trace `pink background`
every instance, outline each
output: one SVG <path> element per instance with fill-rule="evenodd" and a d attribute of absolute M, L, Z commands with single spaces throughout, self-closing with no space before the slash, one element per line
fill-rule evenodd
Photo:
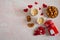
<path fill-rule="evenodd" d="M 23 9 L 27 7 L 28 4 L 33 4 L 34 6 L 38 8 L 40 5 L 40 8 L 42 4 L 45 3 L 48 5 L 53 5 L 57 7 L 59 11 L 59 14 L 57 18 L 53 19 L 52 19 L 57 27 L 59 31 L 60 32 L 60 0 L 4 0 L 0 0 L 0 40 L 60 40 L 60 33 L 58 35 L 54 36 L 55 37 L 45 35 L 35 36 L 32 35 L 33 33 L 34 28 L 38 25 L 34 25 L 36 26 L 33 28 L 28 28 L 26 24 L 27 24 L 26 20 L 25 19 L 25 15 L 23 11 Z M 36 6 L 34 4 L 35 1 L 39 2 L 40 3 Z M 48 17 L 48 19 L 49 19 L 49 18 Z"/>

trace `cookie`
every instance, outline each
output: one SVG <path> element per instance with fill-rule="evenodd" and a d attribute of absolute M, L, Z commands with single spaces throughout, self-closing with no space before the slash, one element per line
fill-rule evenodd
<path fill-rule="evenodd" d="M 38 24 L 43 24 L 44 22 L 44 18 L 40 17 L 42 18 L 38 18 L 37 21 Z"/>
<path fill-rule="evenodd" d="M 38 10 L 36 8 L 32 8 L 31 10 L 31 14 L 34 16 L 36 16 L 38 14 Z"/>
<path fill-rule="evenodd" d="M 27 22 L 30 22 L 31 20 L 31 16 L 28 15 L 26 18 L 27 18 Z"/>
<path fill-rule="evenodd" d="M 34 25 L 34 23 L 28 23 L 28 25 L 27 23 L 28 27 L 33 27 Z"/>

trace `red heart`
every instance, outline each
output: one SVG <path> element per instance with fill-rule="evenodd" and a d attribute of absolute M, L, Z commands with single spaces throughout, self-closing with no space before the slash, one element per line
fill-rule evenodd
<path fill-rule="evenodd" d="M 38 3 L 39 2 L 35 2 L 36 6 Z"/>
<path fill-rule="evenodd" d="M 28 12 L 28 9 L 27 8 L 22 11 L 27 12 Z"/>
<path fill-rule="evenodd" d="M 32 8 L 33 6 L 32 5 L 28 5 L 28 8 Z"/>
<path fill-rule="evenodd" d="M 43 4 L 43 8 L 46 8 L 48 6 L 45 4 Z"/>

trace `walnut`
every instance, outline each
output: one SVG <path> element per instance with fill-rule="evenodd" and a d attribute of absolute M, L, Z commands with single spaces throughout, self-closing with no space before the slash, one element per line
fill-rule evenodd
<path fill-rule="evenodd" d="M 27 21 L 30 22 L 31 20 L 31 18 L 28 14 L 27 19 Z"/>
<path fill-rule="evenodd" d="M 34 25 L 34 23 L 28 23 L 28 25 L 27 23 L 28 27 L 33 27 Z"/>

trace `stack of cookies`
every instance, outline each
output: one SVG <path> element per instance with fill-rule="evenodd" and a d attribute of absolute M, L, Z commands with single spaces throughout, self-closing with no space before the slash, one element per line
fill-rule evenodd
<path fill-rule="evenodd" d="M 56 18 L 58 15 L 58 9 L 56 7 L 52 6 L 48 6 L 48 7 L 46 11 L 46 15 L 51 18 Z"/>

